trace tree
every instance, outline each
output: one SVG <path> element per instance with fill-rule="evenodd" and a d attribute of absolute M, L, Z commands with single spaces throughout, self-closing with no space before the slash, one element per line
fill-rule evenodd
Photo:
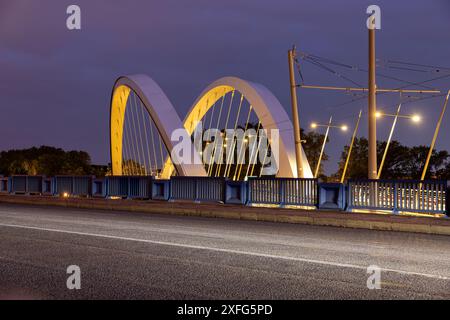
<path fill-rule="evenodd" d="M 314 172 L 316 169 L 324 139 L 326 135 L 313 132 L 309 132 L 305 134 L 303 129 L 301 129 L 301 138 L 306 142 L 302 145 L 304 150 L 312 171 Z M 325 181 L 326 177 L 323 173 L 323 163 L 329 159 L 329 156 L 324 152 L 319 170 L 319 177 Z M 329 141 L 329 136 L 327 139 L 327 144 Z"/>
<path fill-rule="evenodd" d="M 393 140 L 390 145 L 382 171 L 380 179 L 420 179 L 425 163 L 426 158 L 430 148 L 426 146 L 418 146 L 410 147 L 404 146 L 397 141 Z M 368 142 L 366 138 L 356 138 L 354 144 L 347 171 L 346 178 L 359 179 L 363 179 L 367 178 L 368 166 L 367 168 Z M 446 168 L 450 168 L 448 160 L 450 156 L 447 151 L 439 151 L 433 150 L 426 176 L 426 178 L 434 178 L 448 176 Z M 341 177 L 348 152 L 349 146 L 345 146 L 344 151 L 341 155 L 338 172 L 333 175 L 336 180 Z M 377 149 L 378 169 L 386 146 L 386 142 L 377 142 Z"/>
<path fill-rule="evenodd" d="M 92 174 L 91 161 L 89 154 L 83 151 L 71 151 L 67 152 L 59 148 L 44 146 L 38 148 L 34 147 L 28 149 L 4 151 L 0 152 L 0 173 L 7 175 L 21 174 L 32 175 L 46 175 L 50 176 L 59 175 L 87 175 Z"/>

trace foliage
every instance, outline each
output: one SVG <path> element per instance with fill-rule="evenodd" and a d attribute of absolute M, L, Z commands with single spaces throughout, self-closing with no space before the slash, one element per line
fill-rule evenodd
<path fill-rule="evenodd" d="M 45 175 L 49 176 L 60 175 L 88 175 L 92 174 L 91 160 L 89 154 L 83 151 L 64 151 L 63 149 L 46 146 L 42 146 L 38 148 L 34 147 L 28 149 L 4 151 L 0 152 L 0 173 L 7 175 L 21 174 L 32 175 Z"/>
<path fill-rule="evenodd" d="M 394 140 L 390 144 L 384 165 L 382 170 L 381 179 L 420 179 L 425 163 L 427 155 L 429 151 L 429 147 L 425 146 L 419 146 L 407 147 Z M 367 138 L 357 138 L 356 137 L 347 171 L 346 178 L 367 178 L 368 166 L 367 168 L 368 144 Z M 446 150 L 440 151 L 433 150 L 426 178 L 433 178 L 446 179 L 450 178 L 450 156 Z M 340 160 L 338 172 L 333 176 L 335 180 L 341 177 L 343 169 L 348 152 L 349 146 L 346 146 Z M 386 142 L 377 142 L 377 151 L 378 169 L 386 146 Z"/>
<path fill-rule="evenodd" d="M 302 145 L 312 170 L 313 174 L 315 172 L 319 158 L 325 135 L 314 132 L 309 132 L 305 134 L 302 128 L 301 133 L 301 139 L 305 141 Z M 329 156 L 324 152 L 319 170 L 318 176 L 322 179 L 326 179 L 323 173 L 323 163 L 329 159 Z M 327 139 L 327 143 L 329 143 L 329 136 Z"/>

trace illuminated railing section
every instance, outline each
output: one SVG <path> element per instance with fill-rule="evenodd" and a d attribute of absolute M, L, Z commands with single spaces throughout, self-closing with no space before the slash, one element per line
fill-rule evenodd
<path fill-rule="evenodd" d="M 424 181 L 412 180 L 349 180 L 348 185 L 349 192 L 348 199 L 348 205 L 349 209 L 364 209 L 387 210 L 397 212 L 409 212 L 442 214 L 446 212 L 446 203 L 447 181 L 443 180 Z"/>
<path fill-rule="evenodd" d="M 446 180 L 430 180 L 426 181 L 410 180 L 349 180 L 346 184 L 334 183 L 324 183 L 312 178 L 300 178 L 252 177 L 245 181 L 235 181 L 223 177 L 175 176 L 168 179 L 156 179 L 150 176 L 108 176 L 101 178 L 90 176 L 57 176 L 53 177 L 16 175 L 9 177 L 0 176 L 0 194 L 35 196 L 57 196 L 65 198 L 95 198 L 179 201 L 211 202 L 241 205 L 314 209 L 331 209 L 337 211 L 369 211 L 375 213 L 402 213 L 440 217 L 445 213 L 448 217 L 447 193 L 449 189 Z"/>
<path fill-rule="evenodd" d="M 248 198 L 249 204 L 264 204 L 302 206 L 316 206 L 318 202 L 317 189 L 318 180 L 311 178 L 300 179 L 294 178 L 249 178 L 248 183 Z"/>

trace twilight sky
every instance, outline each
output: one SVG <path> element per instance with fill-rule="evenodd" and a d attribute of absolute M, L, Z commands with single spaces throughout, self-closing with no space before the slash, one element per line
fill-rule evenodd
<path fill-rule="evenodd" d="M 382 30 L 377 33 L 377 58 L 383 60 L 398 60 L 450 68 L 450 0 L 399 0 L 393 1 L 337 0 L 245 0 L 138 0 L 118 1 L 96 0 L 0 0 L 0 150 L 46 145 L 85 150 L 91 154 L 94 163 L 105 164 L 109 161 L 108 117 L 111 88 L 116 78 L 123 74 L 146 73 L 157 81 L 174 105 L 182 118 L 196 97 L 209 83 L 222 76 L 232 75 L 264 84 L 271 90 L 290 114 L 287 51 L 295 43 L 300 50 L 363 68 L 367 68 L 367 50 L 366 7 L 376 3 L 382 8 Z M 306 128 L 312 121 L 325 122 L 331 116 L 339 123 L 346 123 L 352 130 L 359 109 L 366 109 L 366 99 L 338 107 L 340 103 L 352 100 L 348 94 L 306 90 L 299 90 L 301 126 Z M 424 122 L 415 126 L 407 121 L 400 121 L 394 138 L 408 145 L 429 144 L 444 97 L 404 104 L 403 113 L 421 113 Z M 305 83 L 328 85 L 350 85 L 335 76 L 302 61 Z M 331 159 L 326 165 L 327 174 L 334 171 L 343 145 L 349 142 L 351 134 L 333 131 L 327 149 Z M 381 62 L 380 73 L 416 82 L 436 77 L 450 71 L 442 69 L 440 73 L 403 71 L 385 68 Z M 69 31 L 66 27 L 66 7 L 71 4 L 80 5 L 82 12 L 82 31 Z M 436 147 L 450 150 L 449 117 L 447 113 Z M 398 94 L 379 96 L 378 107 L 384 111 L 393 111 L 398 100 Z M 365 73 L 336 69 L 366 87 L 368 78 Z M 378 139 L 386 139 L 392 120 L 384 118 L 378 122 Z M 378 87 L 400 87 L 403 83 L 378 77 Z M 450 77 L 443 80 L 426 84 L 442 90 L 450 89 Z M 361 123 L 360 135 L 367 135 L 366 116 Z"/>

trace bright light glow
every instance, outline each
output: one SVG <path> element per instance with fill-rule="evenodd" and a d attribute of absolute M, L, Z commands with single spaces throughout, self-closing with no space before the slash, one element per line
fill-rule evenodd
<path fill-rule="evenodd" d="M 312 129 L 317 128 L 317 123 L 311 123 L 311 128 L 314 128 Z"/>
<path fill-rule="evenodd" d="M 380 118 L 382 115 L 382 113 L 377 111 L 375 114 L 376 119 L 377 118 Z"/>
<path fill-rule="evenodd" d="M 347 131 L 348 130 L 348 126 L 347 125 L 343 125 L 342 127 L 341 125 L 341 130 L 343 131 Z"/>
<path fill-rule="evenodd" d="M 418 115 L 413 115 L 411 118 L 412 121 L 417 123 L 418 122 L 422 121 L 421 120 L 421 117 Z"/>
<path fill-rule="evenodd" d="M 64 192 L 63 195 L 64 198 L 68 198 L 69 196 L 70 195 L 66 192 Z"/>

